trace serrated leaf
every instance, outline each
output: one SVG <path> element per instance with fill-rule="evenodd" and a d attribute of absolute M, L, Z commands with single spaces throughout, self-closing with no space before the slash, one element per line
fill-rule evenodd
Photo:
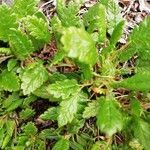
<path fill-rule="evenodd" d="M 54 57 L 52 61 L 52 64 L 55 65 L 59 63 L 59 62 L 63 60 L 66 55 L 66 53 L 62 50 L 61 50 L 57 52 Z"/>
<path fill-rule="evenodd" d="M 35 135 L 37 132 L 38 131 L 36 127 L 33 122 L 28 122 L 23 128 L 24 133 L 28 136 Z"/>
<path fill-rule="evenodd" d="M 8 62 L 7 66 L 8 70 L 9 71 L 10 71 L 16 66 L 17 62 L 17 60 L 15 59 L 10 59 Z"/>
<path fill-rule="evenodd" d="M 133 129 L 134 131 L 134 135 L 144 147 L 145 150 L 149 150 L 150 146 L 150 141 L 149 143 L 150 137 L 150 131 L 149 133 L 150 129 L 150 125 L 146 122 L 140 119 L 136 119 L 135 121 L 134 119 L 134 125 Z"/>
<path fill-rule="evenodd" d="M 118 131 L 122 131 L 121 130 L 123 126 L 123 118 L 121 113 L 118 108 L 118 104 L 116 102 L 113 98 L 111 99 L 106 98 L 108 99 L 106 99 L 102 98 L 104 99 L 100 99 L 99 106 L 99 110 L 97 116 L 97 125 L 100 129 L 103 132 L 110 136 L 111 136 Z"/>
<path fill-rule="evenodd" d="M 121 20 L 123 20 L 119 6 L 117 1 L 115 0 L 108 0 L 110 1 L 106 0 L 103 0 L 102 3 L 103 4 L 106 6 L 107 10 L 107 18 L 108 24 L 107 26 L 109 34 L 113 34 L 112 33 L 114 29 Z"/>
<path fill-rule="evenodd" d="M 14 3 L 12 7 L 14 12 L 16 13 L 19 18 L 22 18 L 28 15 L 33 15 L 37 10 L 37 6 L 36 8 L 37 4 L 38 6 L 39 0 L 14 0 Z"/>
<path fill-rule="evenodd" d="M 70 124 L 67 125 L 67 129 L 69 133 L 73 134 L 77 134 L 82 127 L 83 127 L 85 123 L 85 119 L 80 120 L 76 118 L 74 119 L 73 120 Z"/>
<path fill-rule="evenodd" d="M 69 150 L 69 141 L 66 139 L 62 139 L 64 138 L 60 139 L 59 142 L 58 140 L 52 149 L 53 150 Z"/>
<path fill-rule="evenodd" d="M 5 129 L 4 128 L 0 128 L 0 146 L 1 148 L 2 144 L 5 134 L 3 133 L 5 133 Z"/>
<path fill-rule="evenodd" d="M 87 13 L 85 13 L 85 15 L 83 17 L 84 21 L 86 26 L 88 26 L 88 32 L 92 33 L 94 30 L 98 30 L 99 34 L 98 42 L 105 42 L 106 36 L 106 10 L 104 5 L 98 3 L 96 4 L 90 8 L 89 9 Z"/>
<path fill-rule="evenodd" d="M 96 51 L 95 43 L 90 35 L 83 29 L 81 29 L 73 27 L 70 27 L 65 29 L 62 31 L 63 37 L 62 35 L 61 41 L 64 46 L 64 51 L 67 53 L 68 57 L 72 58 L 77 59 L 81 62 L 86 64 L 93 65 L 96 63 L 98 56 L 97 49 Z"/>
<path fill-rule="evenodd" d="M 13 91 L 18 91 L 20 87 L 20 81 L 18 76 L 12 71 L 10 71 L 4 70 L 0 75 L 0 89 L 3 90 L 12 92 Z"/>
<path fill-rule="evenodd" d="M 85 107 L 85 109 L 82 116 L 84 117 L 82 118 L 86 118 L 95 117 L 97 115 L 99 107 L 99 102 L 95 100 L 96 101 L 93 100 L 92 102 L 88 103 L 88 105 L 89 106 Z"/>
<path fill-rule="evenodd" d="M 129 43 L 128 47 L 123 51 L 118 53 L 120 53 L 120 59 L 124 61 L 130 59 L 136 52 L 139 57 L 137 58 L 143 61 L 140 62 L 150 62 L 150 42 L 149 44 L 150 38 L 150 34 L 149 32 L 145 32 L 145 31 L 149 31 L 150 29 L 150 18 L 148 17 L 144 19 L 145 20 L 141 22 L 139 26 L 135 28 L 129 38 Z M 141 66 L 140 63 L 139 65 Z"/>
<path fill-rule="evenodd" d="M 3 103 L 3 108 L 5 108 L 7 112 L 10 112 L 14 110 L 20 106 L 22 104 L 23 100 L 19 98 L 18 94 L 16 93 L 14 93 L 8 97 Z"/>
<path fill-rule="evenodd" d="M 8 120 L 5 125 L 6 125 L 6 132 L 5 136 L 3 140 L 3 143 L 1 147 L 3 149 L 6 147 L 10 140 L 13 134 L 15 127 L 15 121 L 9 120 Z"/>
<path fill-rule="evenodd" d="M 5 5 L 0 5 L 0 15 L 1 13 L 0 18 L 0 23 L 1 21 L 0 26 L 0 39 L 3 40 L 8 41 L 9 39 L 9 35 L 10 35 L 12 31 L 11 32 L 10 28 L 17 28 L 18 24 L 16 22 L 16 16 L 14 15 L 9 7 Z"/>
<path fill-rule="evenodd" d="M 56 107 L 52 107 L 50 108 L 41 115 L 40 116 L 41 119 L 46 120 L 57 120 L 58 114 L 58 108 Z"/>
<path fill-rule="evenodd" d="M 11 53 L 11 52 L 10 48 L 1 47 L 0 50 L 0 54 L 10 55 Z"/>
<path fill-rule="evenodd" d="M 58 126 L 61 127 L 67 124 L 67 123 L 71 123 L 74 118 L 75 114 L 77 113 L 78 107 L 78 102 L 82 100 L 81 99 L 80 94 L 75 94 L 77 95 L 74 95 L 70 97 L 66 100 L 62 101 L 60 104 L 60 108 L 58 112 L 58 115 L 59 113 L 57 120 L 58 118 Z"/>
<path fill-rule="evenodd" d="M 44 20 L 42 18 L 38 18 L 35 16 L 28 16 L 25 21 L 25 22 L 27 29 L 30 33 L 30 35 L 31 35 L 36 38 L 36 39 L 45 41 L 46 43 L 49 42 L 49 41 L 51 37 L 48 27 L 48 23 Z"/>
<path fill-rule="evenodd" d="M 150 34 L 149 32 L 145 32 L 145 31 L 149 31 L 150 29 L 150 19 L 148 16 L 137 28 L 136 27 L 132 33 L 130 38 L 132 47 L 138 51 L 139 53 L 140 58 L 144 60 L 149 60 L 150 62 L 150 42 L 149 44 L 150 38 Z"/>
<path fill-rule="evenodd" d="M 19 30 L 11 29 L 11 33 L 12 32 L 10 36 L 9 35 L 11 50 L 16 57 L 21 60 L 23 60 L 28 56 L 30 56 L 28 55 L 34 51 L 34 50 L 31 40 L 26 36 L 28 35 L 26 35 Z"/>
<path fill-rule="evenodd" d="M 80 1 L 79 3 L 77 2 L 69 2 L 67 6 L 65 5 L 64 1 L 60 0 L 58 0 L 57 3 L 56 7 L 57 9 L 58 16 L 61 21 L 62 25 L 66 27 L 73 26 L 80 26 L 81 23 L 80 20 L 79 16 L 76 14 L 79 12 L 80 6 Z"/>
<path fill-rule="evenodd" d="M 23 91 L 24 95 L 25 95 L 29 94 L 33 92 L 43 84 L 48 78 L 48 73 L 47 71 L 42 64 L 37 62 L 38 63 L 34 63 L 29 66 L 26 68 L 25 69 L 21 77 L 22 85 L 21 83 L 21 88 Z"/>
<path fill-rule="evenodd" d="M 31 96 L 26 97 L 23 102 L 23 106 L 24 108 L 29 107 L 30 103 L 32 103 L 37 100 L 37 97 L 33 95 L 29 95 Z"/>
<path fill-rule="evenodd" d="M 118 42 L 122 35 L 125 22 L 123 21 L 122 21 L 118 23 L 116 27 L 115 27 L 111 36 L 110 43 L 110 45 L 115 47 L 116 43 Z"/>
<path fill-rule="evenodd" d="M 116 86 L 120 87 L 129 88 L 127 89 L 138 91 L 149 91 L 150 89 L 150 73 L 147 69 L 147 71 L 143 71 L 143 72 L 141 71 L 136 74 L 133 76 L 124 80 L 117 84 L 119 85 Z"/>
<path fill-rule="evenodd" d="M 67 80 L 60 81 L 56 81 L 56 83 L 52 84 L 49 85 L 47 89 L 48 92 L 54 96 L 54 97 L 59 98 L 61 97 L 62 99 L 66 99 L 71 95 L 72 95 L 77 92 L 78 92 L 79 88 L 79 87 L 76 80 L 72 80 L 66 79 Z"/>
<path fill-rule="evenodd" d="M 34 110 L 30 108 L 27 108 L 23 110 L 20 112 L 20 117 L 21 119 L 25 120 L 31 117 L 35 114 L 35 111 Z"/>

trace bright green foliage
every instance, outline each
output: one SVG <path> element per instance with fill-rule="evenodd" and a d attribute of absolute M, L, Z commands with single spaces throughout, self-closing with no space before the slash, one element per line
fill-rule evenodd
<path fill-rule="evenodd" d="M 37 97 L 33 95 L 29 95 L 31 96 L 26 97 L 23 102 L 23 107 L 25 108 L 29 107 L 30 103 L 32 103 L 37 100 Z"/>
<path fill-rule="evenodd" d="M 22 18 L 28 15 L 33 15 L 37 10 L 36 5 L 38 4 L 39 0 L 14 0 L 13 9 L 14 13 L 17 14 L 18 17 L 21 18 Z"/>
<path fill-rule="evenodd" d="M 132 114 L 136 116 L 136 117 L 140 117 L 142 113 L 142 108 L 139 101 L 135 99 L 134 98 L 131 102 L 131 110 Z"/>
<path fill-rule="evenodd" d="M 106 36 L 106 26 L 107 28 L 106 21 L 106 10 L 104 5 L 97 3 L 99 4 L 95 4 L 93 7 L 92 6 L 89 10 L 84 16 L 84 19 L 83 17 L 85 24 L 85 26 L 89 26 L 88 27 L 87 31 L 91 33 L 95 30 L 98 30 L 99 34 L 98 42 L 105 42 Z"/>
<path fill-rule="evenodd" d="M 81 100 L 80 94 L 77 93 L 77 94 L 70 97 L 66 100 L 62 101 L 60 104 L 60 108 L 58 114 L 59 112 L 58 119 L 58 126 L 61 127 L 67 124 L 67 123 L 71 123 L 74 118 L 76 113 L 77 113 L 78 106 L 78 102 L 82 101 Z"/>
<path fill-rule="evenodd" d="M 15 121 L 14 120 L 10 120 L 5 123 L 5 129 L 6 129 L 5 133 L 6 131 L 5 136 L 3 139 L 2 146 L 1 147 L 3 150 L 6 146 L 7 148 L 7 145 L 11 139 L 15 128 Z"/>
<path fill-rule="evenodd" d="M 149 150 L 150 144 L 149 139 L 150 141 L 150 131 L 149 133 L 150 129 L 150 124 L 142 120 L 138 119 L 139 120 L 134 120 L 134 127 L 133 125 L 134 134 L 135 136 L 144 147 L 145 150 Z"/>
<path fill-rule="evenodd" d="M 94 100 L 90 103 L 88 103 L 88 105 L 85 109 L 83 113 L 83 118 L 87 118 L 94 117 L 97 115 L 99 107 L 99 105 L 98 101 L 94 101 Z"/>
<path fill-rule="evenodd" d="M 63 37 L 62 35 L 61 41 L 64 46 L 64 52 L 65 50 L 68 56 L 68 57 L 72 58 L 77 59 L 81 62 L 86 64 L 93 65 L 95 64 L 97 60 L 98 54 L 95 47 L 95 44 L 92 38 L 85 30 L 73 27 L 68 27 L 70 28 L 66 28 L 63 32 L 62 30 Z"/>
<path fill-rule="evenodd" d="M 27 29 L 30 33 L 30 35 L 31 35 L 37 39 L 42 40 L 47 43 L 48 41 L 49 43 L 50 37 L 50 33 L 48 27 L 48 23 L 44 20 L 41 18 L 39 18 L 35 16 L 31 16 L 27 17 L 25 22 Z"/>
<path fill-rule="evenodd" d="M 18 91 L 20 87 L 20 83 L 19 78 L 13 71 L 4 70 L 0 75 L 0 89 L 2 90 L 11 91 L 9 92 L 14 91 Z"/>
<path fill-rule="evenodd" d="M 17 26 L 18 26 L 16 22 L 16 18 L 15 14 L 13 14 L 11 10 L 8 6 L 4 5 L 0 5 L 0 15 L 1 13 L 0 18 L 0 23 L 1 21 L 0 26 L 0 39 L 3 40 L 8 41 L 9 39 L 9 35 L 10 35 L 12 31 L 11 32 L 10 28 L 17 28 Z"/>
<path fill-rule="evenodd" d="M 147 69 L 147 71 L 143 71 L 143 72 L 141 71 L 139 72 L 135 75 L 131 77 L 124 80 L 117 85 L 117 86 L 122 87 L 129 88 L 127 89 L 138 91 L 149 91 L 150 89 L 150 73 Z"/>
<path fill-rule="evenodd" d="M 104 149 L 105 150 L 110 150 L 110 149 L 107 143 L 99 141 L 98 141 L 93 145 L 91 150 L 100 150 L 100 147 L 103 147 Z"/>
<path fill-rule="evenodd" d="M 150 42 L 149 44 L 150 38 L 150 34 L 149 32 L 145 32 L 145 31 L 149 31 L 150 29 L 150 18 L 146 18 L 140 25 L 139 27 L 135 28 L 135 29 L 131 35 L 130 40 L 131 40 L 132 48 L 133 50 L 133 48 L 137 50 L 135 51 L 138 51 L 140 58 L 141 59 L 146 61 L 150 61 Z"/>
<path fill-rule="evenodd" d="M 66 5 L 64 0 L 57 0 L 57 10 L 58 16 L 61 21 L 62 25 L 66 27 L 73 26 L 80 26 L 80 21 L 79 16 L 77 16 L 78 11 L 79 13 L 80 6 L 80 2 L 78 3 L 79 2 L 75 3 L 71 2 L 68 3 L 70 4 Z"/>
<path fill-rule="evenodd" d="M 55 107 L 52 107 L 50 108 L 41 115 L 40 118 L 44 120 L 57 120 L 58 115 L 58 111 L 59 109 Z"/>
<path fill-rule="evenodd" d="M 19 97 L 17 93 L 14 93 L 8 97 L 3 103 L 3 108 L 7 111 L 5 112 L 10 112 L 14 110 L 20 106 L 22 105 L 23 100 L 20 98 Z"/>
<path fill-rule="evenodd" d="M 59 140 L 54 146 L 52 150 L 69 150 L 69 141 L 67 139 L 63 139 L 63 138 Z"/>
<path fill-rule="evenodd" d="M 30 136 L 31 135 L 35 135 L 37 133 L 37 129 L 34 124 L 35 123 L 29 122 L 28 123 L 28 124 L 23 127 L 23 130 L 26 135 Z"/>
<path fill-rule="evenodd" d="M 48 78 L 48 74 L 46 70 L 41 63 L 34 63 L 32 64 L 26 68 L 25 69 L 21 77 L 22 85 L 21 83 L 21 88 L 23 91 L 24 95 L 25 95 L 29 94 L 33 92 L 43 84 Z"/>
<path fill-rule="evenodd" d="M 143 149 L 148 150 L 150 146 L 150 127 L 149 123 L 150 119 L 149 109 L 150 87 L 150 43 L 150 18 L 148 17 L 134 29 L 125 45 L 118 43 L 124 31 L 124 22 L 121 16 L 117 0 L 99 0 L 95 5 L 83 11 L 89 5 L 86 1 L 85 6 L 82 0 L 57 0 L 57 6 L 55 16 L 48 20 L 44 13 L 53 13 L 49 7 L 53 6 L 50 1 L 41 7 L 44 12 L 39 10 L 39 0 L 14 0 L 13 4 L 9 6 L 3 5 L 0 6 L 0 103 L 0 149 L 9 150 L 43 150 L 47 149 L 58 150 L 97 150 L 101 149 L 110 150 L 119 150 Z M 135 56 L 130 60 L 131 56 Z"/>
<path fill-rule="evenodd" d="M 21 119 L 25 120 L 31 117 L 35 114 L 35 111 L 29 108 L 25 108 L 27 109 L 21 111 L 20 114 Z"/>
<path fill-rule="evenodd" d="M 115 0 L 102 0 L 102 5 L 103 3 L 106 7 L 107 16 L 108 26 L 108 32 L 111 34 L 112 33 L 114 29 L 121 20 L 123 20 L 123 19 L 120 13 L 120 9 L 118 5 L 118 2 Z"/>
<path fill-rule="evenodd" d="M 67 99 L 67 98 L 71 96 L 69 95 L 75 94 L 77 91 L 78 93 L 79 87 L 76 81 L 77 80 L 69 80 L 67 79 L 63 81 L 56 81 L 56 83 L 52 84 L 49 85 L 47 89 L 47 91 L 51 94 L 55 96 L 53 97 L 59 98 L 61 97 L 63 99 Z"/>
<path fill-rule="evenodd" d="M 140 27 L 136 27 L 133 31 L 130 37 L 129 43 L 130 41 L 128 48 L 120 54 L 120 58 L 124 60 L 127 60 L 133 56 L 133 54 L 138 53 L 140 61 L 138 62 L 142 63 L 143 61 L 150 62 L 150 43 L 149 45 L 150 37 L 150 33 L 145 31 L 149 31 L 150 29 L 150 18 L 148 17 L 138 26 Z M 141 67 L 145 67 L 144 65 Z M 139 65 L 141 66 L 140 63 Z"/>
<path fill-rule="evenodd" d="M 115 46 L 121 37 L 122 35 L 125 22 L 123 21 L 122 21 L 118 23 L 116 27 L 115 27 L 111 36 L 110 43 L 111 46 L 115 47 Z"/>
<path fill-rule="evenodd" d="M 117 102 L 113 99 L 107 99 L 109 98 L 105 99 L 103 98 L 104 99 L 100 99 L 99 106 L 99 110 L 97 116 L 97 124 L 101 131 L 109 135 L 110 136 L 111 136 L 118 131 L 121 131 L 123 126 L 123 120 L 122 115 L 118 108 L 119 108 Z"/>
<path fill-rule="evenodd" d="M 12 29 L 11 32 L 12 32 L 10 36 L 10 44 L 12 48 L 11 51 L 12 49 L 13 54 L 15 54 L 18 59 L 23 60 L 27 57 L 30 56 L 28 55 L 34 51 L 34 50 L 31 40 L 23 33 L 19 30 Z"/>
<path fill-rule="evenodd" d="M 8 55 L 12 53 L 11 52 L 10 48 L 0 48 L 0 54 L 4 54 Z"/>
<path fill-rule="evenodd" d="M 15 59 L 10 59 L 8 62 L 7 66 L 8 70 L 9 71 L 10 71 L 16 66 L 17 62 L 17 60 Z"/>

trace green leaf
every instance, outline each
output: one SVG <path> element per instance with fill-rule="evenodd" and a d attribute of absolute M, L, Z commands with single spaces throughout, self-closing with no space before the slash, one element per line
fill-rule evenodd
<path fill-rule="evenodd" d="M 9 39 L 9 35 L 13 32 L 9 29 L 12 28 L 17 28 L 18 24 L 16 22 L 16 16 L 14 15 L 9 7 L 5 5 L 0 5 L 0 15 L 1 13 L 0 18 L 0 23 L 1 21 L 0 26 L 0 39 L 3 40 L 8 41 Z"/>
<path fill-rule="evenodd" d="M 42 18 L 38 18 L 35 16 L 28 16 L 25 21 L 25 22 L 27 29 L 30 33 L 30 35 L 31 35 L 36 38 L 36 39 L 45 41 L 46 43 L 49 42 L 49 41 L 51 37 L 48 27 L 48 23 L 44 20 Z"/>
<path fill-rule="evenodd" d="M 35 115 L 35 111 L 34 110 L 30 108 L 27 108 L 25 109 L 20 112 L 20 118 L 24 120 L 25 120 Z"/>
<path fill-rule="evenodd" d="M 32 64 L 26 68 L 25 69 L 21 77 L 22 85 L 21 83 L 21 88 L 23 91 L 24 95 L 25 95 L 29 94 L 33 92 L 38 88 L 46 81 L 47 81 L 48 77 L 48 73 L 42 64 L 38 62 Z"/>
<path fill-rule="evenodd" d="M 0 89 L 7 91 L 11 91 L 10 92 L 14 91 L 18 91 L 20 87 L 20 81 L 18 76 L 12 71 L 10 71 L 4 70 L 0 75 Z"/>
<path fill-rule="evenodd" d="M 145 32 L 145 31 L 149 31 L 150 29 L 150 19 L 148 16 L 137 28 L 136 27 L 132 33 L 130 38 L 132 47 L 138 51 L 140 58 L 141 59 L 146 61 L 146 60 L 150 62 L 150 42 L 149 44 L 150 38 L 150 34 L 149 32 Z"/>
<path fill-rule="evenodd" d="M 110 136 L 111 136 L 118 131 L 122 131 L 121 130 L 123 126 L 123 118 L 121 112 L 119 111 L 117 102 L 112 98 L 103 99 L 105 98 L 101 99 L 100 98 L 99 109 L 97 116 L 97 125 L 100 129 L 103 132 L 109 135 Z"/>
<path fill-rule="evenodd" d="M 140 103 L 137 99 L 133 99 L 131 102 L 131 110 L 132 114 L 138 117 L 140 117 L 142 113 L 142 108 Z"/>
<path fill-rule="evenodd" d="M 66 5 L 65 5 L 64 1 L 60 0 L 57 0 L 57 8 L 56 6 L 57 10 L 58 16 L 61 21 L 63 26 L 67 27 L 72 26 L 80 26 L 81 22 L 80 24 L 80 19 L 78 15 L 77 15 L 79 11 L 81 5 L 79 4 L 81 3 L 75 2 L 69 2 L 66 7 Z"/>
<path fill-rule="evenodd" d="M 31 40 L 23 33 L 19 30 L 11 29 L 12 32 L 10 36 L 10 41 L 11 51 L 15 54 L 18 59 L 23 60 L 28 56 L 30 56 L 28 55 L 34 51 L 34 50 Z"/>
<path fill-rule="evenodd" d="M 14 93 L 8 97 L 3 103 L 3 108 L 5 108 L 7 112 L 10 112 L 14 110 L 20 106 L 22 104 L 23 100 L 19 98 L 18 93 Z"/>
<path fill-rule="evenodd" d="M 30 106 L 30 103 L 32 103 L 37 100 L 37 97 L 33 95 L 29 95 L 31 96 L 26 97 L 23 102 L 23 107 L 26 108 Z"/>
<path fill-rule="evenodd" d="M 98 3 L 96 4 L 90 8 L 89 9 L 87 13 L 85 13 L 85 15 L 83 17 L 85 24 L 85 26 L 88 26 L 88 32 L 92 33 L 94 30 L 98 30 L 99 34 L 99 42 L 105 42 L 106 36 L 106 10 L 104 5 Z"/>
<path fill-rule="evenodd" d="M 55 65 L 62 61 L 66 55 L 66 54 L 63 50 L 59 50 L 55 55 L 52 61 L 52 64 Z"/>
<path fill-rule="evenodd" d="M 127 89 L 138 91 L 149 91 L 150 89 L 150 73 L 147 69 L 147 71 L 143 71 L 143 72 L 141 71 L 136 74 L 133 76 L 124 80 L 117 84 L 119 85 L 116 86 L 120 87 L 129 88 Z"/>
<path fill-rule="evenodd" d="M 52 107 L 50 108 L 41 115 L 40 116 L 41 119 L 46 120 L 57 120 L 58 114 L 58 108 L 56 107 Z"/>
<path fill-rule="evenodd" d="M 123 20 L 119 6 L 117 1 L 115 0 L 108 0 L 110 1 L 106 0 L 102 0 L 102 5 L 103 3 L 106 7 L 107 15 L 107 20 L 108 24 L 107 26 L 109 34 L 112 34 L 113 31 L 117 25 L 121 20 Z"/>
<path fill-rule="evenodd" d="M 9 71 L 10 71 L 16 66 L 17 62 L 17 60 L 15 59 L 10 59 L 8 62 L 7 66 L 8 70 Z"/>
<path fill-rule="evenodd" d="M 6 131 L 5 136 L 3 140 L 3 143 L 1 147 L 3 150 L 5 148 L 11 139 L 12 136 L 15 128 L 16 123 L 15 125 L 15 121 L 9 120 L 8 120 L 5 125 L 6 125 Z"/>
<path fill-rule="evenodd" d="M 150 141 L 149 143 L 150 137 L 150 131 L 149 133 L 150 129 L 150 125 L 146 122 L 140 119 L 136 119 L 135 121 L 134 119 L 134 125 L 133 129 L 134 131 L 134 135 L 144 147 L 145 150 L 149 150 L 150 146 Z"/>
<path fill-rule="evenodd" d="M 89 65 L 81 63 L 78 63 L 79 67 L 80 67 L 81 71 L 83 74 L 83 80 L 90 80 L 93 76 L 93 68 Z"/>
<path fill-rule="evenodd" d="M 1 148 L 2 144 L 5 134 L 5 129 L 4 128 L 0 128 L 0 146 Z"/>
<path fill-rule="evenodd" d="M 32 136 L 36 134 L 38 130 L 37 129 L 35 125 L 33 124 L 35 123 L 29 122 L 23 127 L 23 129 L 24 133 L 28 136 L 31 136 L 32 134 Z"/>
<path fill-rule="evenodd" d="M 96 100 L 91 101 L 93 102 L 88 103 L 88 105 L 89 106 L 85 107 L 85 109 L 82 116 L 84 117 L 82 118 L 86 118 L 95 117 L 97 115 L 99 107 L 99 102 Z"/>
<path fill-rule="evenodd" d="M 55 96 L 53 97 L 59 98 L 61 97 L 63 99 L 67 99 L 70 95 L 74 95 L 73 94 L 78 92 L 79 88 L 79 87 L 76 80 L 72 80 L 66 79 L 67 80 L 60 81 L 56 81 L 56 83 L 52 84 L 49 85 L 47 89 L 47 91 L 51 94 Z"/>
<path fill-rule="evenodd" d="M 10 48 L 1 47 L 0 50 L 0 54 L 10 55 L 11 53 L 11 52 Z"/>
<path fill-rule="evenodd" d="M 40 0 L 14 0 L 14 2 L 13 7 L 12 7 L 15 14 L 18 14 L 16 15 L 20 18 L 22 18 L 28 15 L 33 15 L 37 10 L 36 6 L 38 5 L 39 1 Z"/>
<path fill-rule="evenodd" d="M 66 139 L 62 139 L 64 138 L 60 139 L 59 142 L 58 140 L 52 149 L 53 150 L 69 150 L 69 141 Z"/>
<path fill-rule="evenodd" d="M 58 115 L 59 113 L 57 120 L 58 118 L 58 126 L 61 127 L 67 124 L 67 123 L 71 123 L 74 118 L 76 113 L 77 113 L 78 107 L 78 102 L 81 101 L 81 98 L 79 93 L 77 93 L 77 94 L 70 97 L 66 100 L 62 101 L 60 104 L 60 108 L 58 112 Z"/>
<path fill-rule="evenodd" d="M 139 57 L 137 58 L 143 61 L 139 61 L 141 62 L 146 62 L 150 63 L 150 34 L 149 32 L 145 32 L 145 31 L 149 31 L 150 29 L 150 17 L 146 17 L 144 20 L 144 21 L 141 22 L 139 26 L 135 28 L 129 38 L 129 44 L 127 48 L 124 51 L 120 52 L 119 50 L 120 55 L 120 59 L 124 61 L 130 59 L 136 52 Z M 141 66 L 140 63 L 139 65 Z M 143 66 L 144 68 L 144 65 Z"/>
<path fill-rule="evenodd" d="M 94 144 L 93 145 L 91 150 L 100 150 L 100 147 L 103 147 L 104 150 L 110 150 L 110 149 L 107 143 L 106 142 L 98 141 Z"/>
<path fill-rule="evenodd" d="M 113 31 L 112 36 L 111 34 L 110 45 L 114 47 L 115 47 L 116 43 L 118 42 L 122 35 L 124 27 L 125 22 L 124 21 L 120 21 L 122 22 L 119 22 Z"/>
<path fill-rule="evenodd" d="M 64 46 L 64 51 L 67 53 L 68 57 L 72 58 L 77 59 L 81 62 L 86 64 L 93 65 L 96 63 L 98 56 L 97 49 L 96 51 L 95 43 L 90 35 L 83 29 L 81 29 L 73 27 L 69 27 L 62 31 L 63 37 L 62 35 L 61 41 Z"/>

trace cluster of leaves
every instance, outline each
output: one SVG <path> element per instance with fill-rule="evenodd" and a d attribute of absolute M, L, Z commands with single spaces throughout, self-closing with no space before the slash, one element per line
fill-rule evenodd
<path fill-rule="evenodd" d="M 38 0 L 15 0 L 11 6 L 3 5 L 0 6 L 0 38 L 1 42 L 0 53 L 0 149 L 24 150 L 29 149 L 42 150 L 47 149 L 47 145 L 52 145 L 50 148 L 54 150 L 68 150 L 70 149 L 78 150 L 120 149 L 143 149 L 148 150 L 150 146 L 150 115 L 148 110 L 144 106 L 149 102 L 150 80 L 150 71 L 149 67 L 150 61 L 150 32 L 150 18 L 147 17 L 131 34 L 126 45 L 118 46 L 118 41 L 122 35 L 125 22 L 120 16 L 118 6 L 115 1 L 102 0 L 93 6 L 85 13 L 81 17 L 78 13 L 83 3 L 80 1 L 72 1 L 65 3 L 65 0 L 57 0 L 57 15 L 49 20 L 37 9 Z M 57 47 L 57 53 L 47 61 L 34 57 L 33 53 L 40 50 L 52 41 L 56 41 Z M 136 56 L 133 66 L 127 65 L 130 59 Z M 120 135 L 124 137 L 119 145 L 116 139 Z M 44 107 L 38 110 L 36 105 L 40 100 L 43 104 L 39 107 Z M 45 124 L 49 123 L 50 125 L 40 128 L 37 122 L 41 124 Z M 45 101 L 47 105 L 45 109 Z"/>

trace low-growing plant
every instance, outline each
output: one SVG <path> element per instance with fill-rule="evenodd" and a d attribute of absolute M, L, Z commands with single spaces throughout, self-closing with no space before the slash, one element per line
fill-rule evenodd
<path fill-rule="evenodd" d="M 150 18 L 146 17 L 133 31 L 129 37 L 126 45 L 121 45 L 118 41 L 122 36 L 125 23 L 119 12 L 119 8 L 115 0 L 102 0 L 98 2 L 83 14 L 79 13 L 83 2 L 79 1 L 74 1 L 66 2 L 62 0 L 57 0 L 56 15 L 49 20 L 46 17 L 37 7 L 38 0 L 15 0 L 10 7 L 4 4 L 0 6 L 0 99 L 0 148 L 7 150 L 28 150 L 32 149 L 37 150 L 43 150 L 49 147 L 53 150 L 67 150 L 71 149 L 75 150 L 126 149 L 141 149 L 149 150 L 150 144 L 150 124 L 149 104 L 150 98 L 149 94 L 150 88 L 150 71 L 149 67 L 150 63 Z"/>

